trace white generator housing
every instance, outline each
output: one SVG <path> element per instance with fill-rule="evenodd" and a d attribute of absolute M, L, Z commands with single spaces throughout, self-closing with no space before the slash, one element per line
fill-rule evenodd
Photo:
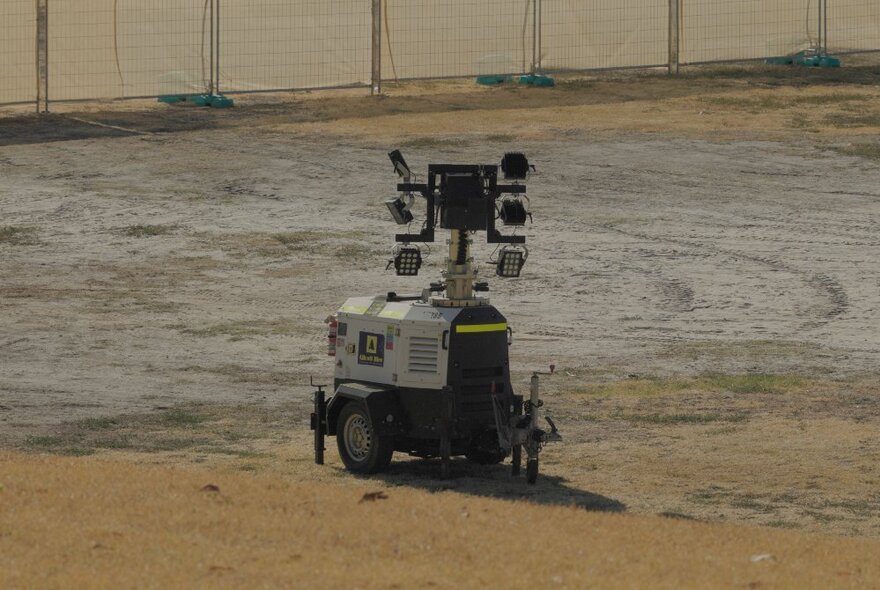
<path fill-rule="evenodd" d="M 337 312 L 338 331 L 336 342 L 336 359 L 334 377 L 338 380 L 390 384 L 400 387 L 439 389 L 446 385 L 449 360 L 448 345 L 452 321 L 461 313 L 461 308 L 445 308 L 418 301 L 387 301 L 382 297 L 352 297 Z"/>

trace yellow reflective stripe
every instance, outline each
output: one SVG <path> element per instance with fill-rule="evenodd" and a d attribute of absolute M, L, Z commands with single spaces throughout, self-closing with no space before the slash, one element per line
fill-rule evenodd
<path fill-rule="evenodd" d="M 456 325 L 456 333 L 475 333 L 486 332 L 507 331 L 507 323 L 495 323 L 493 324 L 458 325 Z"/>
<path fill-rule="evenodd" d="M 358 313 L 362 313 L 366 312 L 367 308 L 366 306 L 344 305 L 341 310 L 345 312 Z"/>

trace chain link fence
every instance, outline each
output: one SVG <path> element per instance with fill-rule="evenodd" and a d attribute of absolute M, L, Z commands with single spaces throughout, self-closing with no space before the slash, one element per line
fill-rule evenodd
<path fill-rule="evenodd" d="M 326 88 L 369 84 L 371 76 L 371 0 L 224 0 L 219 3 L 219 50 L 218 54 L 219 86 L 225 92 L 266 91 L 284 89 Z"/>
<path fill-rule="evenodd" d="M 682 64 L 748 60 L 787 55 L 811 48 L 821 47 L 833 52 L 867 51 L 880 49 L 880 2 L 868 2 L 861 0 L 732 0 L 721 3 L 716 0 L 680 0 L 681 9 L 680 38 Z"/>
<path fill-rule="evenodd" d="M 36 13 L 34 0 L 3 0 L 0 4 L 0 104 L 9 104 L 33 102 L 37 100 L 36 57 Z"/>
<path fill-rule="evenodd" d="M 842 53 L 868 51 L 880 49 L 880 1 L 866 2 L 859 0 L 828 0 L 827 13 L 827 41 L 830 50 Z"/>
<path fill-rule="evenodd" d="M 382 81 L 663 66 L 745 60 L 781 56 L 823 46 L 836 52 L 880 51 L 880 3 L 876 0 L 1 0 L 0 5 L 0 104 L 59 101 L 362 86 L 378 91 Z"/>
<path fill-rule="evenodd" d="M 48 0 L 48 99 L 59 101 L 110 98 L 145 97 L 176 93 L 195 93 L 208 91 L 210 75 L 211 0 Z"/>
<path fill-rule="evenodd" d="M 818 0 L 812 3 L 801 0 L 729 0 L 722 4 L 714 0 L 689 0 L 682 3 L 681 46 L 681 63 L 743 60 L 785 55 L 810 46 L 811 40 L 816 39 L 818 13 L 811 19 L 811 14 L 818 5 Z"/>
<path fill-rule="evenodd" d="M 535 2 L 530 0 L 385 0 L 382 7 L 382 78 L 398 80 L 523 73 L 531 70 L 535 54 Z"/>
<path fill-rule="evenodd" d="M 541 0 L 540 5 L 540 66 L 547 71 L 600 69 L 659 66 L 667 63 L 669 0 L 595 0 L 587 2 L 575 0 Z"/>

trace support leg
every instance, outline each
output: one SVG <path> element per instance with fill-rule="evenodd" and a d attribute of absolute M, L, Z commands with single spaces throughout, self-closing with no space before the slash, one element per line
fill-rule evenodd
<path fill-rule="evenodd" d="M 443 479 L 448 479 L 451 474 L 451 441 L 447 430 L 442 436 L 440 442 L 441 477 Z"/>
<path fill-rule="evenodd" d="M 451 474 L 451 447 L 453 406 L 452 391 L 447 389 L 443 393 L 443 419 L 441 436 L 440 441 L 441 479 L 448 479 Z"/>
<path fill-rule="evenodd" d="M 534 438 L 538 431 L 539 409 L 540 405 L 539 392 L 539 379 L 536 373 L 531 377 L 530 388 L 529 413 L 530 419 L 529 438 L 526 444 L 527 458 L 526 471 L 527 483 L 532 484 L 536 482 L 538 475 L 538 467 L 539 441 Z"/>
<path fill-rule="evenodd" d="M 535 484 L 537 480 L 538 474 L 538 463 L 539 461 L 537 455 L 533 458 L 529 458 L 527 463 L 526 474 L 526 479 L 528 484 Z"/>
<path fill-rule="evenodd" d="M 314 439 L 315 463 L 319 465 L 324 465 L 324 454 L 325 446 L 324 446 L 326 431 L 326 412 L 325 393 L 320 387 L 314 394 L 314 412 L 312 415 L 312 426 L 315 432 Z"/>
<path fill-rule="evenodd" d="M 518 444 L 514 444 L 512 448 L 512 462 L 511 475 L 515 477 L 519 476 L 521 471 L 522 457 L 522 446 Z M 519 417 L 523 415 L 523 403 L 521 398 L 517 397 L 514 403 L 514 416 Z"/>

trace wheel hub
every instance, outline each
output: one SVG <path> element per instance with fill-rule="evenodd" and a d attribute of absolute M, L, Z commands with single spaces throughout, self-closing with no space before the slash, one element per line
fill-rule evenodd
<path fill-rule="evenodd" d="M 346 421 L 344 432 L 344 440 L 349 456 L 356 460 L 361 461 L 365 459 L 369 453 L 372 441 L 371 430 L 367 421 L 363 416 L 357 415 L 353 415 Z"/>

